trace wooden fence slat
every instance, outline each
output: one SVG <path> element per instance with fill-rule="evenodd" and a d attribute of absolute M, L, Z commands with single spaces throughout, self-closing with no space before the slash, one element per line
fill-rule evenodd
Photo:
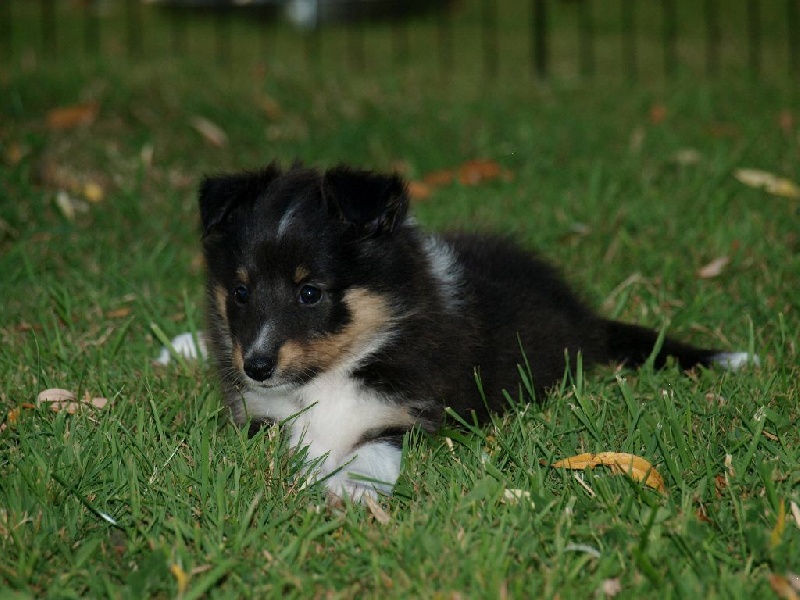
<path fill-rule="evenodd" d="M 51 57 L 56 57 L 58 52 L 57 28 L 56 21 L 55 0 L 41 0 L 40 4 L 41 10 L 41 23 L 42 49 L 44 54 Z"/>
<path fill-rule="evenodd" d="M 761 16 L 759 0 L 747 0 L 747 23 L 748 45 L 749 50 L 748 57 L 749 70 L 752 76 L 756 78 L 760 75 L 761 65 Z"/>
<path fill-rule="evenodd" d="M 798 0 L 786 0 L 787 36 L 788 58 L 789 69 L 790 75 L 795 76 L 800 75 L 800 16 L 798 8 Z"/>
<path fill-rule="evenodd" d="M 636 81 L 638 74 L 637 46 L 636 39 L 636 25 L 635 2 L 628 0 L 620 0 L 622 27 L 622 58 L 625 71 L 629 80 Z"/>
<path fill-rule="evenodd" d="M 548 29 L 547 25 L 548 17 L 546 0 L 532 0 L 531 21 L 531 58 L 534 78 L 541 80 L 546 79 L 548 74 Z"/>
<path fill-rule="evenodd" d="M 482 0 L 482 18 L 483 64 L 484 76 L 488 79 L 494 79 L 498 71 L 498 13 L 497 4 L 492 0 Z"/>
<path fill-rule="evenodd" d="M 87 0 L 83 8 L 84 12 L 84 50 L 88 56 L 100 54 L 100 33 L 98 9 L 97 4 L 97 0 Z"/>
<path fill-rule="evenodd" d="M 594 41 L 593 4 L 593 0 L 581 0 L 577 2 L 578 18 L 579 42 L 580 72 L 583 77 L 590 78 L 594 76 L 595 68 Z"/>
<path fill-rule="evenodd" d="M 5 2 L 0 2 L 0 44 L 2 44 L 2 50 L 4 57 L 10 60 L 13 55 L 13 19 L 10 0 Z"/>
<path fill-rule="evenodd" d="M 720 55 L 721 33 L 719 22 L 719 8 L 717 0 L 705 0 L 704 7 L 706 31 L 706 74 L 710 76 L 718 75 L 720 62 Z"/>
<path fill-rule="evenodd" d="M 664 45 L 664 73 L 666 78 L 670 78 L 674 76 L 677 66 L 677 39 L 678 17 L 677 8 L 675 0 L 662 0 L 663 41 Z"/>

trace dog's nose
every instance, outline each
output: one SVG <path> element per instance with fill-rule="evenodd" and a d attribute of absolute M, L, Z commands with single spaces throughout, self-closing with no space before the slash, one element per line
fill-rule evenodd
<path fill-rule="evenodd" d="M 262 382 L 271 377 L 275 370 L 276 365 L 274 359 L 266 356 L 256 356 L 246 360 L 244 364 L 244 370 L 248 377 L 249 377 L 256 381 Z"/>

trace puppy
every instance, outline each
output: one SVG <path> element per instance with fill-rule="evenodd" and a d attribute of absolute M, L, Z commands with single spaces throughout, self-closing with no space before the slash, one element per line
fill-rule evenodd
<path fill-rule="evenodd" d="M 206 178 L 199 197 L 208 280 L 208 342 L 226 401 L 237 424 L 276 422 L 283 424 L 294 448 L 305 448 L 310 478 L 324 481 L 330 493 L 355 499 L 391 493 L 400 471 L 403 435 L 416 425 L 432 433 L 442 425 L 445 406 L 467 419 L 485 420 L 491 412 L 506 409 L 503 389 L 515 394 L 520 384 L 517 366 L 526 356 L 538 399 L 561 378 L 580 352 L 584 366 L 612 362 L 639 366 L 653 354 L 659 335 L 653 330 L 602 318 L 585 305 L 548 264 L 504 238 L 460 233 L 440 235 L 424 232 L 407 213 L 410 200 L 400 177 L 341 167 L 321 172 L 297 166 L 285 171 L 273 164 L 260 172 Z M 734 369 L 749 360 L 749 355 L 697 348 L 666 337 L 652 359 L 659 368 L 671 355 L 683 369 L 717 364 Z"/>

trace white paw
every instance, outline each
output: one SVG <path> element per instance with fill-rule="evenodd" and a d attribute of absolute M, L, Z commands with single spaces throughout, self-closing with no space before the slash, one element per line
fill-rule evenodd
<path fill-rule="evenodd" d="M 756 366 L 760 366 L 760 360 L 757 355 L 746 353 L 748 352 L 734 352 L 730 353 L 720 353 L 715 355 L 712 359 L 715 363 L 728 370 L 734 371 L 749 365 Z"/>
<path fill-rule="evenodd" d="M 195 337 L 191 332 L 186 332 L 178 335 L 171 340 L 172 349 L 179 355 L 192 360 L 199 358 L 205 359 L 207 355 L 207 348 L 203 332 L 197 332 L 197 344 L 195 344 Z M 155 363 L 162 365 L 167 365 L 173 360 L 169 348 L 163 347 Z"/>

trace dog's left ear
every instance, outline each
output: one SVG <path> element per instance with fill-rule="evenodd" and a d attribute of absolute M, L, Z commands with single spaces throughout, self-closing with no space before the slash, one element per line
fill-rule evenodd
<path fill-rule="evenodd" d="M 273 163 L 260 172 L 249 172 L 211 177 L 206 177 L 202 182 L 199 194 L 199 203 L 203 233 L 206 236 L 225 222 L 241 205 L 254 202 L 257 197 L 264 192 L 273 180 L 279 176 L 281 172 L 279 167 Z"/>
<path fill-rule="evenodd" d="M 358 230 L 362 235 L 373 236 L 393 232 L 403 221 L 406 215 L 409 202 L 405 184 L 399 176 L 379 174 L 368 171 L 355 170 L 345 167 L 338 167 L 329 170 L 324 174 L 323 195 L 330 214 Z"/>

